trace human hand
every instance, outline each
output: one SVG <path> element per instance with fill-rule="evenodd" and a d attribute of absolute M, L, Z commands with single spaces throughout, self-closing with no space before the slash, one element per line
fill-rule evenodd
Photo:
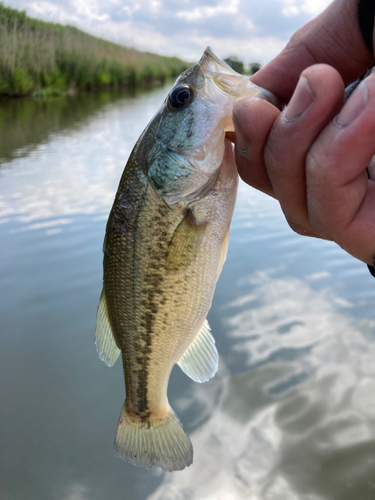
<path fill-rule="evenodd" d="M 236 161 L 239 172 L 245 182 L 277 198 L 292 229 L 301 234 L 333 240 L 354 256 L 372 266 L 375 253 L 375 182 L 367 177 L 366 168 L 375 152 L 375 77 L 370 77 L 358 87 L 342 110 L 344 87 L 348 80 L 354 79 L 371 64 L 371 55 L 360 34 L 348 49 L 362 51 L 364 56 L 350 59 L 347 52 L 336 53 L 336 57 L 349 58 L 346 73 L 340 69 L 340 60 L 336 60 L 336 68 L 323 64 L 315 65 L 303 71 L 288 107 L 281 113 L 269 103 L 255 99 L 244 99 L 234 108 L 234 116 L 236 135 Z M 275 92 L 273 86 L 285 69 L 288 57 L 291 61 L 290 68 L 303 65 L 303 60 L 308 63 L 310 52 L 306 51 L 304 60 L 297 45 L 294 51 L 282 54 L 267 66 L 255 82 Z M 280 85 L 278 95 L 286 100 L 291 91 L 293 77 Z M 375 181 L 375 171 L 370 166 L 370 175 Z M 306 40 L 311 42 L 311 26 Z M 327 20 L 328 12 L 317 21 Z M 273 82 L 267 85 L 263 79 Z M 313 33 L 320 32 L 315 26 Z M 333 4 L 344 4 L 338 1 Z"/>

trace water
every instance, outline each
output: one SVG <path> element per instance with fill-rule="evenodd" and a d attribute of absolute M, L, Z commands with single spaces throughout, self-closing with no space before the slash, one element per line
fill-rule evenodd
<path fill-rule="evenodd" d="M 102 244 L 106 219 L 125 163 L 136 139 L 164 98 L 168 87 L 141 93 L 109 92 L 43 101 L 24 100 L 0 101 L 0 343 L 0 500 L 184 500 L 353 500 L 375 499 L 375 282 L 365 267 L 331 243 L 300 237 L 288 228 L 275 201 L 241 184 L 232 227 L 228 258 L 218 285 L 209 318 L 220 355 L 219 373 L 212 381 L 201 385 L 191 381 L 176 367 L 169 384 L 169 398 L 194 444 L 194 464 L 183 472 L 169 473 L 130 466 L 113 455 L 112 446 L 124 392 L 120 362 L 110 369 L 98 359 L 93 340 L 96 310 L 102 282 Z"/>

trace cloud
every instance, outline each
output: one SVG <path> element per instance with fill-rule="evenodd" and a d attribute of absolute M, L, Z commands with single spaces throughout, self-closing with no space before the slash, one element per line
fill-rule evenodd
<path fill-rule="evenodd" d="M 0 194 L 0 223 L 12 217 L 15 222 L 14 227 L 17 231 L 30 231 L 43 228 L 47 232 L 62 230 L 70 223 L 72 216 L 82 214 L 94 214 L 99 218 L 108 216 L 123 168 L 134 145 L 145 125 L 152 117 L 165 98 L 166 88 L 160 88 L 144 96 L 141 103 L 136 98 L 116 100 L 113 105 L 107 104 L 105 114 L 98 110 L 95 115 L 90 114 L 80 122 L 72 123 L 71 128 L 56 130 L 46 142 L 51 141 L 54 154 L 54 168 L 49 165 L 49 149 L 44 142 L 32 147 L 24 158 L 21 150 L 15 150 L 17 177 L 14 181 L 14 160 L 8 163 L 4 161 L 4 169 L 1 171 L 3 190 Z M 17 182 L 17 188 L 12 197 L 7 196 L 7 192 L 13 192 L 13 182 Z M 87 107 L 78 108 L 84 117 Z M 140 105 L 141 111 L 133 113 Z"/>
<path fill-rule="evenodd" d="M 282 14 L 288 17 L 292 17 L 297 15 L 301 13 L 305 13 L 314 17 L 324 10 L 331 2 L 331 0 L 281 0 L 284 5 L 281 11 Z"/>
<path fill-rule="evenodd" d="M 185 10 L 177 11 L 176 17 L 185 19 L 186 21 L 193 22 L 197 20 L 203 19 L 207 19 L 218 16 L 223 15 L 234 15 L 238 14 L 238 9 L 240 0 L 229 0 L 228 2 L 222 1 L 216 5 L 212 6 L 209 5 L 205 6 L 199 6 L 192 10 Z"/>
<path fill-rule="evenodd" d="M 236 54 L 246 62 L 254 62 L 254 56 L 258 62 L 265 63 L 277 54 L 296 30 L 320 12 L 329 4 L 329 0 L 268 0 L 267 2 L 238 0 L 181 0 L 177 2 L 170 0 L 138 0 L 134 2 L 127 0 L 108 0 L 104 3 L 97 0 L 52 0 L 48 1 L 22 0 L 6 0 L 7 5 L 26 9 L 30 15 L 57 22 L 73 24 L 93 34 L 127 45 L 131 45 L 137 48 L 172 55 L 177 55 L 193 61 L 200 59 L 204 43 L 213 47 L 219 55 Z"/>
<path fill-rule="evenodd" d="M 92 497 L 90 493 L 89 492 L 89 488 L 85 485 L 84 485 L 77 482 L 70 484 L 67 489 L 66 496 L 62 499 L 65 500 L 88 500 Z"/>
<path fill-rule="evenodd" d="M 220 356 L 219 374 L 211 383 L 193 386 L 191 401 L 198 401 L 206 418 L 190 435 L 194 448 L 194 463 L 180 475 L 168 475 L 148 500 L 182 500 L 186 498 L 205 500 L 225 499 L 230 500 L 269 500 L 273 499 L 304 500 L 327 500 L 333 498 L 354 498 L 364 492 L 363 498 L 373 498 L 375 415 L 375 346 L 373 334 L 375 323 L 370 319 L 356 320 L 342 308 L 342 299 L 328 289 L 315 290 L 307 281 L 296 278 L 275 279 L 263 272 L 244 277 L 253 293 L 238 298 L 227 307 L 229 334 L 234 350 L 247 356 L 245 371 L 238 372 L 238 353 L 235 366 L 230 366 L 231 355 L 227 352 Z M 313 274 L 312 281 L 320 278 Z"/>

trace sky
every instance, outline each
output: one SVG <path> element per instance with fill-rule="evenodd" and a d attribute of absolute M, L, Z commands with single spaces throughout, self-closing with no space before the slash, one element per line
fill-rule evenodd
<path fill-rule="evenodd" d="M 95 35 L 135 48 L 168 55 L 176 55 L 188 61 L 194 62 L 199 59 L 208 44 L 220 58 L 235 55 L 246 63 L 253 62 L 266 63 L 280 52 L 294 32 L 325 9 L 332 0 L 105 0 L 5 0 L 4 4 L 11 7 L 25 9 L 30 16 L 64 24 L 72 24 Z"/>

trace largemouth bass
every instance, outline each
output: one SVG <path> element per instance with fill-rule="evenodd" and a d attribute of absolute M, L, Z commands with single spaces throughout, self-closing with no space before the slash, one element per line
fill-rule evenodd
<path fill-rule="evenodd" d="M 125 167 L 107 224 L 104 245 L 104 280 L 97 317 L 96 344 L 100 358 L 112 367 L 121 351 L 125 379 L 126 397 L 120 416 L 115 443 L 115 451 L 118 456 L 135 465 L 158 466 L 167 471 L 181 470 L 192 463 L 193 455 L 192 445 L 167 400 L 167 387 L 172 367 L 177 363 L 184 372 L 197 382 L 204 382 L 215 375 L 218 365 L 218 353 L 206 317 L 211 305 L 214 290 L 226 257 L 230 225 L 236 198 L 238 176 L 234 166 L 232 146 L 225 138 L 225 132 L 233 131 L 232 110 L 237 100 L 246 96 L 262 97 L 276 104 L 276 98 L 268 92 L 250 83 L 247 77 L 238 74 L 207 48 L 199 62 L 181 74 L 162 106 L 139 138 Z"/>

